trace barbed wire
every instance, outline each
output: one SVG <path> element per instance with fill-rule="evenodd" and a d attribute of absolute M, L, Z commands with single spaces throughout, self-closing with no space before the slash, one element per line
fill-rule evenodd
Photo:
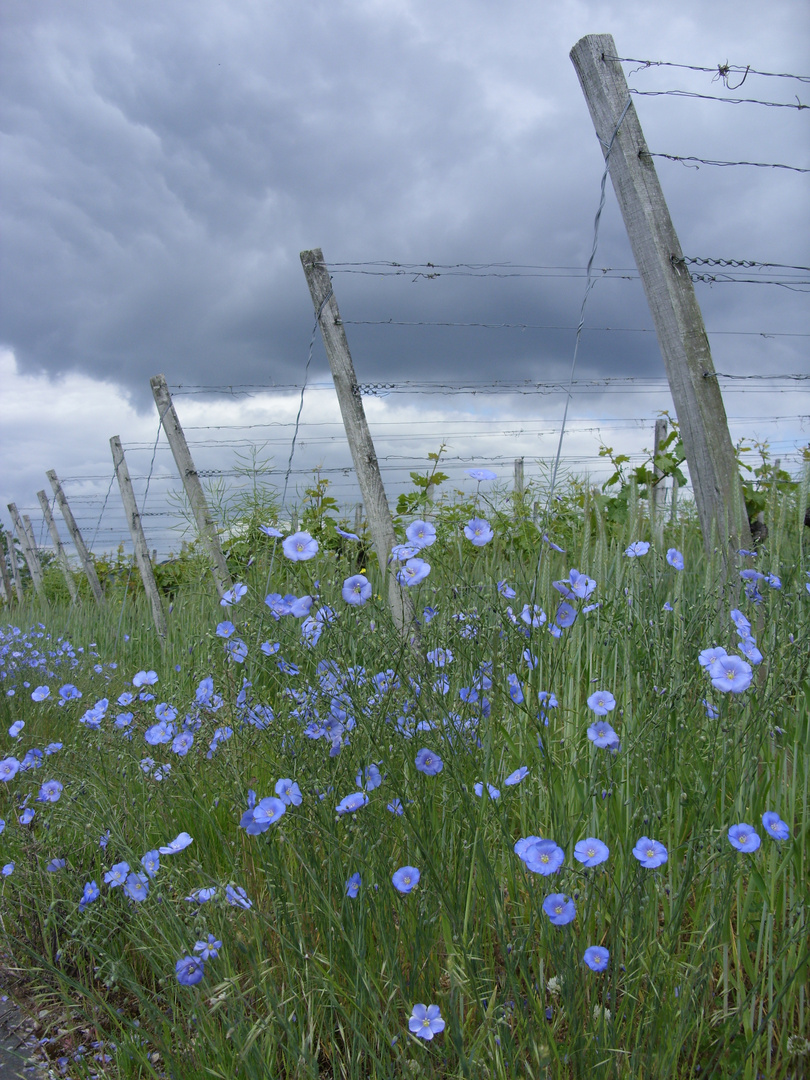
<path fill-rule="evenodd" d="M 696 168 L 700 164 L 723 167 L 734 166 L 749 166 L 761 168 L 779 169 L 792 171 L 800 173 L 809 173 L 810 169 L 783 164 L 746 161 L 732 161 L 707 159 L 693 156 L 685 156 L 645 151 L 645 155 L 650 157 L 667 159 L 672 161 L 684 163 L 697 163 Z"/>
<path fill-rule="evenodd" d="M 810 106 L 799 101 L 792 103 L 766 101 L 758 99 L 728 98 L 712 95 L 701 94 L 696 92 L 681 90 L 644 91 L 629 87 L 629 94 L 639 96 L 669 96 L 703 100 L 709 100 L 732 104 L 755 104 L 775 108 L 785 108 L 799 110 L 807 110 Z"/>
<path fill-rule="evenodd" d="M 603 54 L 601 60 L 606 61 L 641 64 L 639 71 L 652 67 L 668 67 L 707 73 L 712 73 L 715 80 L 722 79 L 726 85 L 729 75 L 742 73 L 744 77 L 751 75 L 766 77 L 791 79 L 810 84 L 810 76 L 762 71 L 747 66 L 733 65 L 727 63 L 714 65 L 713 67 L 693 65 L 657 60 L 646 60 L 634 58 L 625 58 Z"/>
<path fill-rule="evenodd" d="M 752 260 L 727 259 L 684 256 L 680 261 L 692 265 L 702 265 L 741 268 L 760 268 L 794 270 L 796 271 L 810 273 L 810 267 L 806 266 L 774 263 L 760 262 Z"/>

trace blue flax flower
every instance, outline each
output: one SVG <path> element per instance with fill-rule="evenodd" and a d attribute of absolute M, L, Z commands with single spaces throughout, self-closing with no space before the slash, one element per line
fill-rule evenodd
<path fill-rule="evenodd" d="M 762 823 L 764 828 L 772 838 L 781 841 L 789 839 L 790 833 L 789 826 L 781 819 L 777 813 L 769 811 L 762 814 Z"/>
<path fill-rule="evenodd" d="M 492 480 L 496 479 L 497 474 L 491 470 L 484 468 L 474 468 L 476 469 L 467 470 L 467 474 L 472 478 L 478 482 Z"/>
<path fill-rule="evenodd" d="M 521 704 L 525 701 L 521 684 L 516 673 L 507 674 L 507 684 L 511 700 L 516 704 Z"/>
<path fill-rule="evenodd" d="M 284 554 L 290 561 L 308 561 L 316 556 L 319 546 L 317 540 L 313 539 L 308 532 L 302 531 L 290 535 L 283 540 L 282 545 Z"/>
<path fill-rule="evenodd" d="M 401 569 L 397 573 L 397 579 L 400 585 L 411 587 L 420 584 L 428 575 L 431 569 L 430 565 L 425 561 L 418 558 L 409 558 Z"/>
<path fill-rule="evenodd" d="M 140 859 L 145 871 L 149 878 L 154 878 L 160 867 L 159 851 L 155 850 L 151 850 Z"/>
<path fill-rule="evenodd" d="M 604 691 L 596 691 L 588 697 L 587 702 L 588 707 L 598 716 L 602 716 L 613 710 L 616 704 L 614 696 L 610 692 Z"/>
<path fill-rule="evenodd" d="M 408 541 L 421 549 L 432 545 L 436 539 L 436 532 L 434 526 L 422 520 L 418 520 L 411 523 L 406 530 L 406 536 Z"/>
<path fill-rule="evenodd" d="M 201 960 L 204 962 L 210 959 L 216 959 L 218 956 L 218 952 L 222 947 L 222 941 L 215 938 L 214 935 L 209 933 L 207 942 L 201 940 L 196 942 L 194 948 L 194 952 L 200 955 Z"/>
<path fill-rule="evenodd" d="M 453 652 L 448 648 L 437 648 L 427 652 L 426 657 L 431 664 L 437 667 L 443 667 L 453 661 Z"/>
<path fill-rule="evenodd" d="M 598 946 L 591 946 L 585 950 L 583 958 L 585 964 L 592 970 L 598 972 L 602 972 L 607 968 L 609 960 L 609 951 L 605 948 Z"/>
<path fill-rule="evenodd" d="M 409 893 L 418 883 L 420 879 L 420 872 L 417 868 L 409 866 L 404 866 L 395 871 L 392 877 L 392 882 L 396 889 L 401 893 Z"/>
<path fill-rule="evenodd" d="M 59 801 L 64 786 L 58 780 L 50 780 L 42 784 L 36 801 L 50 802 L 53 803 Z"/>
<path fill-rule="evenodd" d="M 551 894 L 543 900 L 542 908 L 554 925 L 560 926 L 565 925 L 573 921 L 576 915 L 576 908 L 573 899 L 563 894 Z"/>
<path fill-rule="evenodd" d="M 618 747 L 619 743 L 619 738 L 617 734 L 610 724 L 606 721 L 597 721 L 588 727 L 587 732 L 588 737 L 597 747 L 610 749 Z"/>
<path fill-rule="evenodd" d="M 201 981 L 204 975 L 204 965 L 203 961 L 191 956 L 186 956 L 177 961 L 176 966 L 176 975 L 178 983 L 183 986 L 190 986 L 195 985 Z"/>
<path fill-rule="evenodd" d="M 650 543 L 646 541 L 636 541 L 629 545 L 624 554 L 629 557 L 637 557 L 645 555 L 649 551 Z"/>
<path fill-rule="evenodd" d="M 668 854 L 665 846 L 656 840 L 652 840 L 646 836 L 642 836 L 638 841 L 632 852 L 635 858 L 646 868 L 656 868 L 666 862 L 668 858 Z"/>
<path fill-rule="evenodd" d="M 731 845 L 741 852 L 753 852 L 759 848 L 761 841 L 759 836 L 751 826 L 745 823 L 738 823 L 729 828 L 728 833 L 728 838 Z"/>
<path fill-rule="evenodd" d="M 168 845 L 162 846 L 158 849 L 160 854 L 167 855 L 178 853 L 188 846 L 193 842 L 192 837 L 186 832 L 181 832 L 174 840 L 170 841 Z"/>
<path fill-rule="evenodd" d="M 712 680 L 712 684 L 715 688 L 724 692 L 740 693 L 750 686 L 752 679 L 752 666 L 738 656 L 730 655 L 725 655 L 717 658 L 708 669 Z"/>
<path fill-rule="evenodd" d="M 443 762 L 438 754 L 426 748 L 422 748 L 418 752 L 415 759 L 415 763 L 417 770 L 429 776 L 437 775 L 443 768 Z"/>
<path fill-rule="evenodd" d="M 667 563 L 677 570 L 681 572 L 684 568 L 684 557 L 678 550 L 674 548 L 667 549 L 666 558 Z"/>
<path fill-rule="evenodd" d="M 521 766 L 507 777 L 504 781 L 504 786 L 514 786 L 521 782 L 529 772 L 528 767 L 524 766 Z"/>
<path fill-rule="evenodd" d="M 368 794 L 362 791 L 353 793 L 343 798 L 336 807 L 336 814 L 341 815 L 348 813 L 353 813 L 369 803 Z"/>
<path fill-rule="evenodd" d="M 609 849 L 601 840 L 590 837 L 577 843 L 574 850 L 574 857 L 580 862 L 587 867 L 593 867 L 607 860 L 609 856 Z"/>
<path fill-rule="evenodd" d="M 223 595 L 220 601 L 220 605 L 224 607 L 228 607 L 240 601 L 247 594 L 247 586 L 238 582 L 232 589 L 226 591 Z"/>
<path fill-rule="evenodd" d="M 492 540 L 494 533 L 489 523 L 486 519 L 478 518 L 472 518 L 464 528 L 465 535 L 475 547 L 482 547 Z"/>
<path fill-rule="evenodd" d="M 147 876 L 142 873 L 130 873 L 127 878 L 122 890 L 127 897 L 136 902 L 141 902 L 146 899 L 149 891 L 149 884 Z"/>
<path fill-rule="evenodd" d="M 252 901 L 249 900 L 244 889 L 239 886 L 234 886 L 230 884 L 226 886 L 225 895 L 226 901 L 229 905 L 241 907 L 246 910 L 252 908 Z"/>
<path fill-rule="evenodd" d="M 292 805 L 296 806 L 301 805 L 303 798 L 298 783 L 288 778 L 284 778 L 276 782 L 274 789 L 276 795 L 287 805 Z"/>
<path fill-rule="evenodd" d="M 422 1003 L 418 1003 L 413 1006 L 412 1014 L 409 1020 L 409 1031 L 417 1037 L 430 1041 L 437 1034 L 441 1033 L 445 1027 L 445 1022 L 440 1015 L 440 1009 L 438 1005 L 426 1006 Z M 479 470 L 483 473 L 487 470 Z"/>
<path fill-rule="evenodd" d="M 564 852 L 552 839 L 541 839 L 525 847 L 520 855 L 530 872 L 546 876 L 559 872 L 564 860 Z"/>
<path fill-rule="evenodd" d="M 94 879 L 84 885 L 82 898 L 80 899 L 79 909 L 82 910 L 89 904 L 97 900 L 100 895 L 100 890 Z"/>
<path fill-rule="evenodd" d="M 363 574 L 357 574 L 349 577 L 344 580 L 342 588 L 342 596 L 344 601 L 349 604 L 355 606 L 362 606 L 370 599 L 373 589 L 370 581 Z"/>
<path fill-rule="evenodd" d="M 487 786 L 487 790 L 490 798 L 493 800 L 500 798 L 500 791 L 492 785 L 488 783 Z M 474 785 L 475 794 L 479 797 L 483 797 L 483 782 L 476 782 Z"/>
<path fill-rule="evenodd" d="M 0 781 L 7 782 L 12 779 L 18 772 L 20 768 L 20 762 L 15 758 L 10 756 L 0 761 Z"/>
<path fill-rule="evenodd" d="M 124 861 L 114 865 L 105 875 L 104 878 L 105 883 L 109 884 L 111 888 L 123 885 L 130 870 L 129 864 Z"/>
<path fill-rule="evenodd" d="M 348 880 L 346 883 L 346 895 L 350 898 L 356 898 L 362 885 L 360 872 L 355 872 Z"/>
<path fill-rule="evenodd" d="M 240 820 L 240 826 L 246 829 L 247 835 L 257 835 L 267 830 L 271 825 L 276 823 L 286 811 L 286 803 L 280 798 L 272 796 L 261 799 L 256 806 L 247 810 Z"/>

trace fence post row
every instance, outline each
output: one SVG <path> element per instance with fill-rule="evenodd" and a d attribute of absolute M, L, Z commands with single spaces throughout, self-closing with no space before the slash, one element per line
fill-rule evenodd
<path fill-rule="evenodd" d="M 216 526 L 207 504 L 202 486 L 172 401 L 164 374 L 151 377 L 150 383 L 161 423 L 168 441 L 195 520 L 200 538 L 207 552 L 213 575 L 220 598 L 232 588 L 233 584 L 219 540 Z"/>
<path fill-rule="evenodd" d="M 117 435 L 110 438 L 111 452 L 136 559 L 145 591 L 150 603 L 155 628 L 159 636 L 164 640 L 167 635 L 167 626 L 150 560 L 148 548 L 144 534 L 121 442 Z"/>
<path fill-rule="evenodd" d="M 714 370 L 708 340 L 694 289 L 629 92 L 613 38 L 609 35 L 586 35 L 570 52 L 604 155 L 611 143 L 610 175 L 654 322 L 677 415 L 706 549 L 719 540 L 724 557 L 728 559 L 727 541 L 735 549 L 751 546 L 751 535 L 745 511 L 741 483 L 722 398 Z"/>
<path fill-rule="evenodd" d="M 78 598 L 78 591 L 71 572 L 67 556 L 56 526 L 45 491 L 41 490 L 36 494 L 41 507 L 44 519 L 47 525 L 56 554 L 57 559 L 64 577 L 72 602 L 76 602 Z"/>
<path fill-rule="evenodd" d="M 14 581 L 18 601 L 22 601 L 23 597 L 23 586 L 14 546 L 13 533 L 9 530 L 5 530 L 5 535 L 8 551 L 10 564 Z"/>
<path fill-rule="evenodd" d="M 393 522 L 380 473 L 376 454 L 369 430 L 343 325 L 321 248 L 301 252 L 300 257 L 321 331 L 361 492 L 374 547 L 382 574 L 388 579 L 389 605 L 396 624 L 403 634 L 414 624 L 414 611 L 411 599 L 400 587 L 395 575 L 388 572 L 388 559 L 395 542 Z"/>
<path fill-rule="evenodd" d="M 34 587 L 38 595 L 44 596 L 44 582 L 35 544 L 32 544 L 32 538 L 28 533 L 15 503 L 9 503 L 8 509 L 13 522 L 14 528 L 20 543 L 22 552 L 29 570 Z"/>
<path fill-rule="evenodd" d="M 82 535 L 79 529 L 57 476 L 53 469 L 46 473 L 66 524 L 75 545 L 92 593 L 97 603 L 102 604 L 104 600 L 103 593 L 95 568 L 92 557 L 84 542 Z"/>

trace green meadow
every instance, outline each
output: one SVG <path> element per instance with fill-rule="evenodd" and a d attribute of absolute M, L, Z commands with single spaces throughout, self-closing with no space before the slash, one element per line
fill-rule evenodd
<path fill-rule="evenodd" d="M 73 609 L 59 594 L 4 608 L 0 640 L 0 837 L 3 991 L 42 1017 L 37 1037 L 54 1076 L 241 1080 L 346 1078 L 682 1078 L 799 1079 L 808 1070 L 808 742 L 810 735 L 810 530 L 803 528 L 805 490 L 773 491 L 767 503 L 768 538 L 750 555 L 707 553 L 690 507 L 654 541 L 644 502 L 631 487 L 620 509 L 578 484 L 561 491 L 554 514 L 532 515 L 531 500 L 496 491 L 485 480 L 469 495 L 427 503 L 423 484 L 396 520 L 402 559 L 391 564 L 417 620 L 405 635 L 393 624 L 377 559 L 326 503 L 302 518 L 297 548 L 278 517 L 253 515 L 228 557 L 236 588 L 223 606 L 201 558 L 193 552 L 173 568 L 165 643 L 152 630 L 147 602 L 126 575 L 110 576 L 103 608 L 84 597 Z"/>

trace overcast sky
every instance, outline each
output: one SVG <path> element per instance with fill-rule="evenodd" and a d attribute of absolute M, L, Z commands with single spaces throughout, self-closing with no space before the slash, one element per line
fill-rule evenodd
<path fill-rule="evenodd" d="M 801 0 L 661 0 L 655 4 L 524 0 L 312 0 L 182 0 L 130 3 L 89 0 L 5 0 L 0 13 L 0 206 L 2 294 L 0 321 L 0 507 L 14 500 L 40 522 L 36 496 L 50 467 L 66 477 L 88 528 L 99 516 L 112 472 L 108 439 L 120 434 L 136 476 L 149 472 L 157 422 L 147 380 L 161 371 L 172 385 L 301 384 L 310 346 L 314 313 L 298 257 L 301 250 L 320 246 L 330 267 L 360 381 L 415 384 L 568 379 L 603 159 L 568 53 L 586 33 L 611 33 L 620 56 L 710 67 L 727 62 L 776 73 L 808 74 L 808 10 Z M 808 175 L 783 169 L 681 165 L 660 158 L 658 172 L 685 255 L 808 266 Z M 559 395 L 396 395 L 365 399 L 380 455 L 396 486 L 398 462 L 435 449 L 449 432 L 450 456 L 503 461 L 553 457 L 564 403 Z M 810 167 L 807 111 L 670 96 L 636 96 L 634 102 L 652 152 Z M 720 282 L 696 285 L 718 371 L 741 375 L 807 372 L 807 288 Z M 576 376 L 662 380 L 663 366 L 616 202 L 609 187 L 596 261 L 602 279 L 591 293 Z M 644 384 L 574 398 L 568 455 L 573 467 L 595 454 L 600 438 L 624 449 L 649 445 L 652 420 L 669 403 L 665 387 Z M 298 409 L 298 394 L 276 393 L 251 398 L 177 397 L 178 411 L 192 441 L 255 439 L 284 474 L 292 428 L 236 430 L 242 424 L 290 423 Z M 810 439 L 804 384 L 751 384 L 725 398 L 733 436 L 768 438 L 785 458 Z M 709 73 L 625 63 L 630 87 L 810 104 L 808 82 L 750 75 L 737 91 Z M 332 393 L 316 388 L 305 399 L 295 475 L 320 462 L 349 466 Z M 486 265 L 468 274 L 370 273 L 391 268 L 338 264 L 379 262 Z M 233 468 L 233 449 L 195 448 L 200 467 Z M 510 323 L 547 329 L 366 325 L 386 322 Z M 753 268 L 747 277 L 807 281 L 802 271 Z M 173 474 L 169 454 L 159 448 L 153 469 L 166 489 Z M 323 383 L 329 372 L 318 340 L 308 378 Z M 107 518 L 95 546 L 114 547 L 122 525 Z M 169 546 L 155 518 L 155 546 Z M 629 421 L 649 416 L 643 432 Z"/>

